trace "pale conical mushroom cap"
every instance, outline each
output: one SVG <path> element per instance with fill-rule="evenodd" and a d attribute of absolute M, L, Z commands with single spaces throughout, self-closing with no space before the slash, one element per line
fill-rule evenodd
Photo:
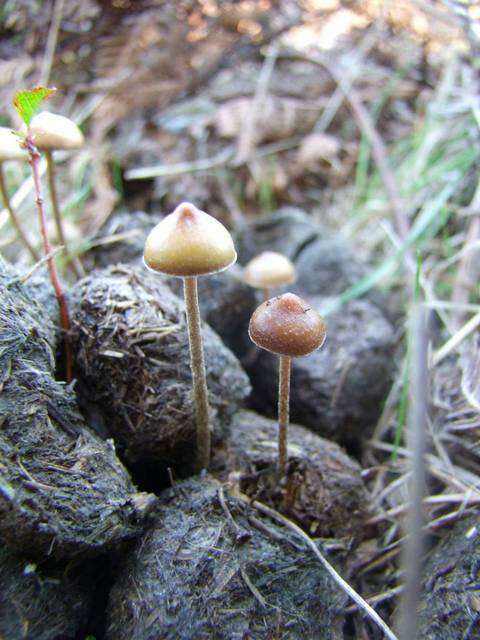
<path fill-rule="evenodd" d="M 283 286 L 290 284 L 295 281 L 296 277 L 295 268 L 292 262 L 285 256 L 277 252 L 266 251 L 252 259 L 245 267 L 243 274 L 244 281 L 251 286 L 261 289 L 265 289 Z"/>
<path fill-rule="evenodd" d="M 184 277 L 202 275 L 222 271 L 234 263 L 237 257 L 231 236 L 227 229 L 216 219 L 189 203 L 182 203 L 170 214 L 154 227 L 147 238 L 144 253 L 144 259 L 146 266 L 155 271 L 171 275 Z"/>
<path fill-rule="evenodd" d="M 309 307 L 306 302 L 294 294 L 286 293 L 280 296 L 270 299 L 259 306 L 252 315 L 249 326 L 249 336 L 256 345 L 266 350 L 279 355 L 296 356 L 306 355 L 321 347 L 326 337 L 326 326 L 323 320 L 317 312 Z"/>
<path fill-rule="evenodd" d="M 0 162 L 11 160 L 28 160 L 28 152 L 20 146 L 20 141 L 17 135 L 13 131 L 6 127 L 0 127 Z"/>
<path fill-rule="evenodd" d="M 84 137 L 80 129 L 72 120 L 60 115 L 44 111 L 33 117 L 30 123 L 29 129 L 32 135 L 35 146 L 40 150 L 47 151 L 76 149 L 82 147 L 84 143 Z"/>

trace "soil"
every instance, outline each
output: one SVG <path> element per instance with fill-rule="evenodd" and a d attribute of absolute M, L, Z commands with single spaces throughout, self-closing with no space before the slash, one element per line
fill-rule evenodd
<path fill-rule="evenodd" d="M 186 481 L 163 493 L 154 525 L 118 569 L 118 575 L 110 596 L 107 638 L 111 640 L 225 640 L 285 638 L 291 640 L 334 640 L 341 637 L 341 617 L 339 613 L 345 602 L 344 595 L 314 557 L 285 531 L 274 524 L 244 502 L 230 495 L 216 482 L 205 479 Z M 220 502 L 224 490 L 224 508 Z"/>
<path fill-rule="evenodd" d="M 247 495 L 272 506 L 300 525 L 304 530 L 315 537 L 334 538 L 345 537 L 357 544 L 366 534 L 365 521 L 369 514 L 371 501 L 361 476 L 361 469 L 358 463 L 351 458 L 336 444 L 320 437 L 300 425 L 290 424 L 288 430 L 288 464 L 286 477 L 279 482 L 276 474 L 278 423 L 250 411 L 241 411 L 234 416 L 224 451 L 219 451 L 213 462 L 213 468 L 223 467 L 223 473 L 230 476 L 231 482 L 237 482 L 241 491 Z"/>
<path fill-rule="evenodd" d="M 167 466 L 180 476 L 191 474 L 195 450 L 195 425 L 188 340 L 183 302 L 172 293 L 161 278 L 141 267 L 118 265 L 107 269 L 93 272 L 75 287 L 72 314 L 76 369 L 79 380 L 79 392 L 87 409 L 94 405 L 104 421 L 103 427 L 115 438 L 125 459 L 131 464 L 148 463 L 151 474 L 165 474 Z M 233 354 L 226 348 L 212 329 L 205 325 L 203 335 L 214 442 L 225 435 L 229 420 L 251 391 L 249 381 Z"/>
<path fill-rule="evenodd" d="M 67 557 L 98 554 L 138 535 L 141 531 L 145 511 L 153 497 L 137 492 L 127 471 L 117 458 L 112 441 L 103 441 L 88 429 L 78 409 L 73 389 L 54 379 L 55 359 L 55 339 L 52 325 L 45 321 L 46 311 L 30 297 L 29 293 L 10 270 L 0 263 L 0 296 L 2 300 L 0 315 L 0 536 L 8 547 L 24 555 L 62 558 Z"/>

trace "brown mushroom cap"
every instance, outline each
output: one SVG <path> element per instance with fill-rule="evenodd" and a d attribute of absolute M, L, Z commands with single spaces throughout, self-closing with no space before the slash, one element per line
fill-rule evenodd
<path fill-rule="evenodd" d="M 60 115 L 44 111 L 34 116 L 31 121 L 28 129 L 33 136 L 35 146 L 40 150 L 47 151 L 76 149 L 82 147 L 84 143 L 84 137 L 78 126 L 70 119 Z"/>
<path fill-rule="evenodd" d="M 6 127 L 0 127 L 0 162 L 12 160 L 28 160 L 28 152 L 20 146 L 20 139 L 12 130 Z"/>
<path fill-rule="evenodd" d="M 322 346 L 326 336 L 326 326 L 323 320 L 317 312 L 309 307 L 307 303 L 299 297 L 291 293 L 286 293 L 261 304 L 252 315 L 249 326 L 249 336 L 256 345 L 266 350 L 279 355 L 296 356 L 307 355 Z"/>
<path fill-rule="evenodd" d="M 244 281 L 251 286 L 261 289 L 265 289 L 287 285 L 295 281 L 296 277 L 295 268 L 293 264 L 287 257 L 280 253 L 271 251 L 265 251 L 252 259 L 245 267 L 243 274 Z"/>
<path fill-rule="evenodd" d="M 231 236 L 227 229 L 216 219 L 189 203 L 181 203 L 172 213 L 168 215 L 156 225 L 147 238 L 144 253 L 144 259 L 146 266 L 155 271 L 181 277 L 195 276 L 218 272 L 227 268 L 235 262 L 237 257 Z"/>

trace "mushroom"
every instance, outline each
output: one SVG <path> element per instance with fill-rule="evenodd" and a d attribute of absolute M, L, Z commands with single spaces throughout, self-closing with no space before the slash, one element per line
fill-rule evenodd
<path fill-rule="evenodd" d="M 287 448 L 287 437 L 289 418 L 290 374 L 292 357 L 307 355 L 320 348 L 324 342 L 326 335 L 326 326 L 323 320 L 317 312 L 308 306 L 306 302 L 293 293 L 286 293 L 262 303 L 254 312 L 249 323 L 249 336 L 256 345 L 270 352 L 280 356 L 279 380 L 278 419 L 279 424 L 278 445 L 278 465 L 277 469 L 279 477 L 285 475 L 288 455 Z"/>
<path fill-rule="evenodd" d="M 84 269 L 78 257 L 71 254 L 64 231 L 58 200 L 55 182 L 55 167 L 52 153 L 56 150 L 73 150 L 82 147 L 84 143 L 84 137 L 80 129 L 72 120 L 60 115 L 44 111 L 34 116 L 30 122 L 29 129 L 37 149 L 44 152 L 46 157 L 49 188 L 53 212 L 59 241 L 64 247 L 65 252 L 77 277 L 84 275 Z"/>
<path fill-rule="evenodd" d="M 285 286 L 294 282 L 296 278 L 296 274 L 294 265 L 287 257 L 280 253 L 271 251 L 265 251 L 248 262 L 244 269 L 243 276 L 244 280 L 249 286 L 263 290 L 264 301 L 268 300 L 270 296 L 270 289 L 278 287 Z"/>
<path fill-rule="evenodd" d="M 4 162 L 16 160 L 23 161 L 28 161 L 28 152 L 20 146 L 20 142 L 18 137 L 13 131 L 6 127 L 0 127 L 0 192 L 4 202 L 5 206 L 8 211 L 13 225 L 17 233 L 18 237 L 30 254 L 35 262 L 40 260 L 39 255 L 30 242 L 22 227 L 8 195 L 5 178 L 3 164 Z"/>
<path fill-rule="evenodd" d="M 232 238 L 226 228 L 213 217 L 198 209 L 192 204 L 186 202 L 181 204 L 154 227 L 147 238 L 144 251 L 144 261 L 147 267 L 154 271 L 183 278 L 195 407 L 197 435 L 196 467 L 198 472 L 208 467 L 210 459 L 210 439 L 209 410 L 206 378 L 197 287 L 197 276 L 205 275 L 223 271 L 234 263 L 237 257 Z"/>

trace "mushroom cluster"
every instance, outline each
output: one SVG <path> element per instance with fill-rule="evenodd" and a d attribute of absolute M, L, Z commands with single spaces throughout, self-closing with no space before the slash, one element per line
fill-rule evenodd
<path fill-rule="evenodd" d="M 189 203 L 182 203 L 153 228 L 146 240 L 144 252 L 144 262 L 148 268 L 156 272 L 183 278 L 197 430 L 196 468 L 198 472 L 208 467 L 210 461 L 211 437 L 210 431 L 208 395 L 198 299 L 197 277 L 224 271 L 235 262 L 237 257 L 232 239 L 226 228 L 217 220 Z M 300 298 L 292 293 L 286 293 L 275 298 L 268 299 L 256 309 L 250 321 L 249 334 L 252 341 L 258 346 L 280 356 L 279 390 L 279 404 L 278 475 L 283 476 L 286 471 L 288 455 L 287 448 L 287 435 L 289 419 L 289 397 L 291 357 L 307 355 L 323 345 L 326 333 L 325 325 L 321 317 Z M 293 264 L 283 255 L 273 252 L 265 252 L 252 260 L 244 270 L 244 280 L 252 286 L 263 289 L 264 295 L 273 287 L 285 285 L 295 280 L 295 270 Z"/>

